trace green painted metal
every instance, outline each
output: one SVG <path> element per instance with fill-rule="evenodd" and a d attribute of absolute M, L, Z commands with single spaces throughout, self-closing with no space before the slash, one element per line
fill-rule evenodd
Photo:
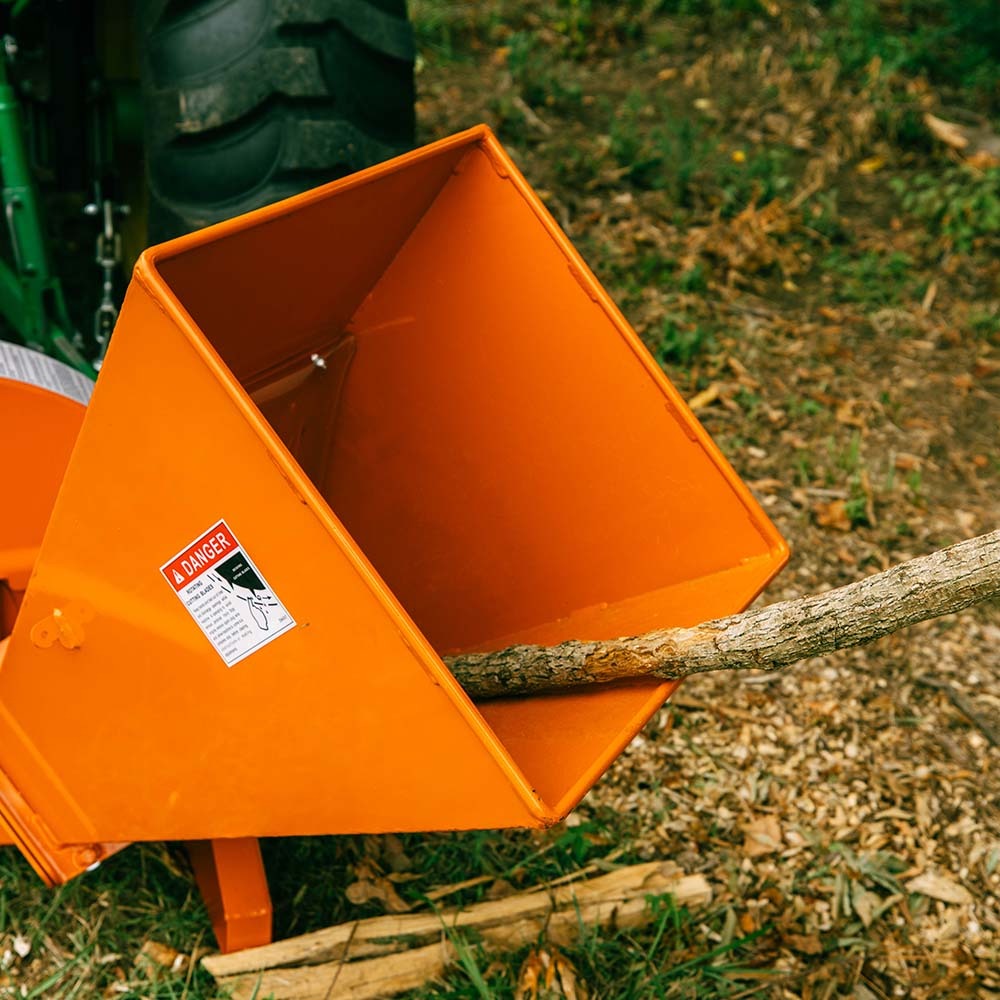
<path fill-rule="evenodd" d="M 0 191 L 14 258 L 14 270 L 0 262 L 0 311 L 24 343 L 63 361 L 92 378 L 96 378 L 96 372 L 77 347 L 78 338 L 70 321 L 60 282 L 52 273 L 42 219 L 40 201 L 26 151 L 20 106 L 15 92 L 8 79 L 4 60 L 0 57 L 0 173 L 3 179 Z"/>
<path fill-rule="evenodd" d="M 115 139 L 120 142 L 136 145 L 142 143 L 144 126 L 143 109 L 139 85 L 136 81 L 115 80 L 110 86 L 111 108 Z"/>
<path fill-rule="evenodd" d="M 27 8 L 31 2 L 31 0 L 3 0 L 1 1 L 10 7 L 12 16 L 17 16 Z"/>

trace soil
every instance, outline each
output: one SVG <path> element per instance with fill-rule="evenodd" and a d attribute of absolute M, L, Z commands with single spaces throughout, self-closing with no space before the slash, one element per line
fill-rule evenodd
<path fill-rule="evenodd" d="M 885 95 L 874 82 L 847 82 L 817 54 L 811 71 L 796 62 L 795 32 L 809 28 L 793 18 L 712 36 L 690 30 L 664 52 L 649 42 L 658 25 L 647 22 L 637 43 L 592 28 L 574 57 L 541 17 L 523 12 L 506 31 L 470 31 L 451 58 L 429 57 L 419 76 L 419 118 L 428 141 L 483 120 L 492 126 L 683 393 L 792 546 L 792 562 L 761 599 L 769 603 L 832 587 L 1000 525 L 1000 259 L 988 234 L 962 252 L 902 210 L 891 179 L 953 169 L 957 155 L 924 139 L 908 146 L 881 125 Z M 607 806 L 636 818 L 646 857 L 667 857 L 709 877 L 740 933 L 772 929 L 754 963 L 774 978 L 771 996 L 1000 996 L 1000 606 L 994 602 L 855 650 L 803 663 L 776 675 L 708 676 L 690 679 L 571 816 L 572 824 Z M 694 181 L 681 204 L 667 186 L 647 188 L 608 152 L 625 96 L 640 93 L 636 146 L 672 112 L 708 121 L 707 132 L 732 162 L 781 149 L 789 174 L 779 196 L 753 196 L 727 212 L 711 183 Z M 528 30 L 551 59 L 536 96 L 530 72 L 511 64 L 520 35 Z M 896 82 L 920 108 L 936 108 L 942 97 L 923 79 Z M 683 363 L 662 346 L 666 319 L 695 345 Z M 559 98 L 553 80 L 576 97 Z"/>

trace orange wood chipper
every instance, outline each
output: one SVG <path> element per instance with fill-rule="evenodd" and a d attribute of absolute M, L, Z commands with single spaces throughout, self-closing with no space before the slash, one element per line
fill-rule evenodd
<path fill-rule="evenodd" d="M 675 688 L 656 682 L 473 704 L 442 663 L 442 655 L 577 638 L 599 639 L 694 623 L 742 610 L 785 563 L 786 545 L 487 128 L 479 127 L 278 204 L 150 249 L 139 261 L 90 404 L 81 386 L 11 362 L 0 377 L 6 487 L 0 495 L 0 574 L 3 611 L 0 678 L 0 819 L 7 834 L 46 882 L 63 883 L 133 841 L 188 840 L 222 949 L 262 943 L 270 936 L 270 903 L 256 837 L 548 826 L 565 816 Z"/>

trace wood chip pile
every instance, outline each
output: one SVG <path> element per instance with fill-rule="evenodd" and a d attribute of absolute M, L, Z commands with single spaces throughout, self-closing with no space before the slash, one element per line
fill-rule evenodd
<path fill-rule="evenodd" d="M 580 818 L 600 806 L 634 813 L 645 831 L 643 851 L 651 857 L 671 857 L 687 871 L 705 873 L 720 903 L 730 906 L 742 934 L 773 924 L 772 969 L 806 974 L 787 997 L 840 995 L 837 989 L 867 988 L 862 970 L 877 971 L 899 997 L 1000 996 L 1000 821 L 998 801 L 1000 750 L 954 703 L 955 692 L 995 734 L 1000 728 L 1000 627 L 968 614 L 947 625 L 930 623 L 872 646 L 801 664 L 778 674 L 704 676 L 686 681 L 669 709 L 652 722 L 577 811 Z"/>

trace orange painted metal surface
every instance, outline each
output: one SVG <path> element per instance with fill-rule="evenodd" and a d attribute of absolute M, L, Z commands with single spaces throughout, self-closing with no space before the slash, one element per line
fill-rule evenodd
<path fill-rule="evenodd" d="M 610 637 L 732 613 L 748 604 L 788 558 L 782 540 L 488 130 L 482 126 L 304 195 L 147 251 L 139 262 L 0 670 L 0 815 L 19 837 L 43 822 L 31 845 L 44 868 L 65 844 L 549 825 L 567 813 L 675 687 L 656 683 L 473 705 L 443 665 L 441 655 L 531 641 Z M 229 666 L 160 569 L 223 523 L 264 582 L 246 618 L 283 631 Z M 70 607 L 79 620 L 70 642 L 39 643 L 55 613 Z"/>
<path fill-rule="evenodd" d="M 0 376 L 0 433 L 3 439 L 3 484 L 0 488 L 0 668 L 3 662 L 7 639 L 13 628 L 50 513 L 83 419 L 85 408 L 83 404 L 61 394 L 20 379 Z M 0 821 L 0 844 L 15 840 L 5 824 Z M 25 837 L 29 840 L 34 818 L 27 816 Z M 72 855 L 82 849 L 77 845 L 66 848 Z M 91 863 L 98 856 L 87 854 Z"/>
<path fill-rule="evenodd" d="M 0 376 L 0 433 L 3 439 L 3 484 L 0 488 L 0 578 L 13 593 L 23 591 L 31 572 L 55 498 L 83 420 L 85 405 L 70 398 L 28 382 Z"/>
<path fill-rule="evenodd" d="M 272 907 L 258 839 L 250 837 L 229 840 L 197 841 L 187 845 L 192 866 L 221 951 L 230 952 L 267 943 L 271 940 L 272 922 Z"/>

